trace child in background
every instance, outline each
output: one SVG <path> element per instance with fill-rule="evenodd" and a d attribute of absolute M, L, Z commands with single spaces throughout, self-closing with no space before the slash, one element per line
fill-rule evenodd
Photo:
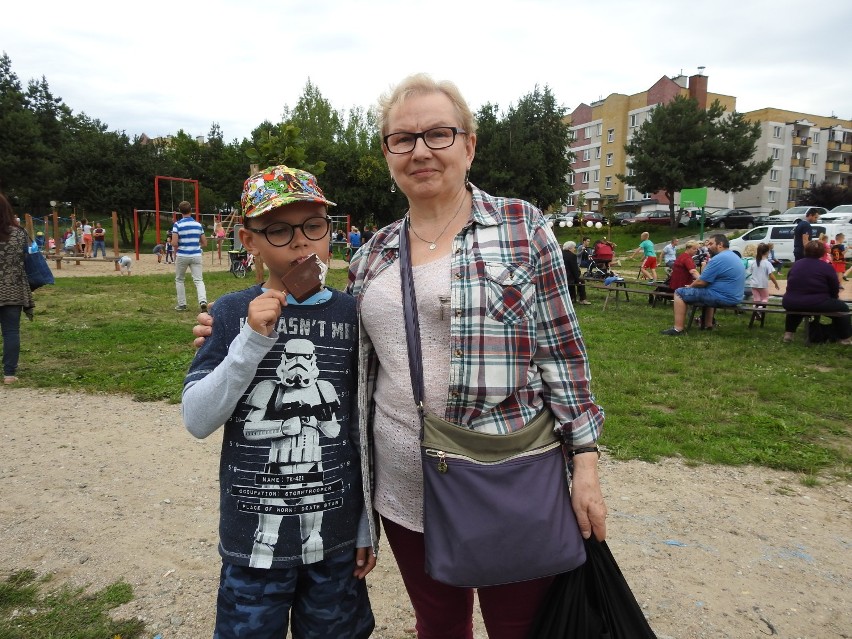
<path fill-rule="evenodd" d="M 165 249 L 163 243 L 159 243 L 154 246 L 152 251 L 157 257 L 157 262 L 160 263 L 162 262 L 163 254 Z"/>
<path fill-rule="evenodd" d="M 820 233 L 819 237 L 819 241 L 825 246 L 825 252 L 821 259 L 825 262 L 831 264 L 832 262 L 831 249 L 831 245 L 827 236 L 825 233 Z"/>
<path fill-rule="evenodd" d="M 132 261 L 130 257 L 126 256 L 121 256 L 114 261 L 119 265 L 121 274 L 124 275 L 131 275 Z"/>
<path fill-rule="evenodd" d="M 174 247 L 172 243 L 172 231 L 168 231 L 167 235 L 165 249 L 165 264 L 174 263 L 175 259 L 174 252 Z"/>
<path fill-rule="evenodd" d="M 186 377 L 182 405 L 184 423 L 192 435 L 204 439 L 224 425 L 220 478 L 220 550 L 222 565 L 214 637 L 285 637 L 289 624 L 294 637 L 367 638 L 375 626 L 364 579 L 375 564 L 365 498 L 360 475 L 357 405 L 357 317 L 354 297 L 324 287 L 324 273 L 317 263 L 319 290 L 300 302 L 283 290 L 282 278 L 303 263 L 328 260 L 329 202 L 311 173 L 277 165 L 252 176 L 245 182 L 242 198 L 244 225 L 238 237 L 251 255 L 260 256 L 270 271 L 266 283 L 223 296 L 210 310 L 216 329 L 196 354 Z"/>
<path fill-rule="evenodd" d="M 845 240 L 845 235 L 839 232 L 836 236 L 834 241 L 831 246 L 831 258 L 832 264 L 842 288 L 842 282 L 847 279 L 844 273 L 846 268 L 845 255 L 846 251 Z"/>
<path fill-rule="evenodd" d="M 781 290 L 774 272 L 775 270 L 771 263 L 769 256 L 772 245 L 767 243 L 760 243 L 757 248 L 754 260 L 750 263 L 747 276 L 751 281 L 752 294 L 754 303 L 767 303 L 769 298 L 768 287 L 769 279 L 773 282 L 776 290 Z"/>

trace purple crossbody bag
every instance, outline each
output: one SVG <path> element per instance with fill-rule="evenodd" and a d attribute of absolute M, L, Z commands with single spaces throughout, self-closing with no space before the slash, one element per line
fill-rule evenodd
<path fill-rule="evenodd" d="M 521 429 L 506 435 L 487 434 L 448 422 L 425 410 L 421 347 L 416 299 L 410 258 L 406 219 L 400 234 L 400 262 L 403 304 L 413 392 L 421 422 L 421 462 L 423 471 L 425 559 L 426 572 L 437 581 L 459 587 L 483 587 L 535 579 L 569 571 L 586 562 L 585 548 L 571 504 L 565 461 L 561 443 L 554 431 L 555 418 L 547 408 Z"/>

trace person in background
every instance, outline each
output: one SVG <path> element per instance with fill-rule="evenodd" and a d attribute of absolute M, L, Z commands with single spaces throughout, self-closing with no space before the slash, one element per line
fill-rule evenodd
<path fill-rule="evenodd" d="M 361 245 L 365 244 L 372 238 L 375 233 L 375 227 L 364 226 L 365 227 L 361 234 Z"/>
<path fill-rule="evenodd" d="M 199 306 L 203 313 L 207 310 L 206 290 L 203 278 L 203 270 L 202 266 L 203 250 L 207 245 L 207 240 L 202 225 L 192 218 L 192 207 L 189 201 L 181 201 L 178 208 L 183 216 L 176 221 L 172 229 L 172 236 L 171 243 L 176 252 L 175 269 L 175 279 L 177 298 L 176 311 L 187 311 L 187 304 L 185 286 L 185 275 L 189 267 L 196 290 Z"/>
<path fill-rule="evenodd" d="M 44 251 L 45 243 L 45 239 L 43 231 L 38 231 L 36 234 L 35 240 L 40 251 Z"/>
<path fill-rule="evenodd" d="M 675 336 L 682 335 L 685 330 L 686 313 L 688 305 L 700 305 L 705 307 L 702 322 L 703 328 L 711 328 L 714 323 L 714 310 L 715 305 L 732 306 L 741 303 L 744 294 L 745 272 L 741 260 L 734 252 L 730 251 L 728 238 L 723 234 L 716 234 L 709 239 L 708 249 L 712 257 L 698 279 L 691 284 L 676 289 L 674 297 L 674 324 L 672 328 L 661 331 L 662 335 Z"/>
<path fill-rule="evenodd" d="M 746 274 L 744 293 L 744 299 L 748 299 L 752 297 L 751 266 L 754 262 L 757 250 L 757 246 L 753 244 L 748 244 L 743 250 L 741 261 L 745 270 Z"/>
<path fill-rule="evenodd" d="M 680 253 L 672 266 L 672 270 L 669 282 L 669 288 L 673 291 L 692 284 L 699 277 L 699 273 L 695 264 L 694 257 L 698 253 L 699 242 L 695 240 L 688 240 L 685 245 L 683 252 Z"/>
<path fill-rule="evenodd" d="M 121 274 L 124 275 L 130 276 L 132 267 L 132 259 L 128 256 L 121 256 L 114 261 L 119 265 Z"/>
<path fill-rule="evenodd" d="M 171 230 L 167 234 L 165 248 L 165 263 L 167 264 L 175 262 L 174 251 L 174 246 L 172 242 L 173 234 Z"/>
<path fill-rule="evenodd" d="M 794 263 L 788 274 L 786 290 L 782 300 L 782 306 L 787 310 L 796 311 L 849 312 L 849 306 L 839 298 L 840 286 L 833 268 L 822 260 L 825 250 L 824 244 L 817 240 L 812 240 L 805 245 L 803 257 Z M 852 346 L 852 318 L 846 315 L 831 318 L 833 334 L 840 344 Z M 784 343 L 791 343 L 796 330 L 803 320 L 804 316 L 787 314 L 785 318 L 785 331 L 782 339 Z"/>
<path fill-rule="evenodd" d="M 223 243 L 225 239 L 226 235 L 225 229 L 221 222 L 216 222 L 214 225 L 214 237 L 216 241 L 216 245 L 219 262 L 221 265 L 222 256 L 221 252 Z"/>
<path fill-rule="evenodd" d="M 794 260 L 799 260 L 804 258 L 804 247 L 813 237 L 814 232 L 812 226 L 817 220 L 819 216 L 819 212 L 814 207 L 808 210 L 806 217 L 798 222 L 794 230 L 794 249 L 793 247 Z"/>
<path fill-rule="evenodd" d="M 677 257 L 678 238 L 672 238 L 671 242 L 665 245 L 661 253 L 663 263 L 667 269 L 671 269 L 673 266 Z"/>
<path fill-rule="evenodd" d="M 84 218 L 82 222 L 83 242 L 83 254 L 86 259 L 92 257 L 93 237 L 92 233 L 93 229 L 92 225 Z"/>
<path fill-rule="evenodd" d="M 3 342 L 3 383 L 9 385 L 18 382 L 17 372 L 20 354 L 20 322 L 22 312 L 32 321 L 33 316 L 34 302 L 25 268 L 24 257 L 31 243 L 25 230 L 19 226 L 11 204 L 4 194 L 0 193 L 0 275 L 0 330 Z"/>
<path fill-rule="evenodd" d="M 576 243 L 572 241 L 566 241 L 562 246 L 563 259 L 565 263 L 569 294 L 574 304 L 588 305 L 592 304 L 586 298 L 586 290 L 578 264 L 576 252 Z"/>
<path fill-rule="evenodd" d="M 650 233 L 644 232 L 640 235 L 641 241 L 639 245 L 631 254 L 631 258 L 636 256 L 636 253 L 643 252 L 643 259 L 640 268 L 640 276 L 652 283 L 656 281 L 656 270 L 657 262 L 656 253 L 653 242 L 650 239 Z"/>
<path fill-rule="evenodd" d="M 755 257 L 748 266 L 747 279 L 749 280 L 752 291 L 752 300 L 755 304 L 760 303 L 764 304 L 768 302 L 769 296 L 769 291 L 768 287 L 770 279 L 773 283 L 776 290 L 781 290 L 774 272 L 775 270 L 768 257 L 771 249 L 771 244 L 765 243 L 760 243 L 757 247 Z"/>
<path fill-rule="evenodd" d="M 152 252 L 157 258 L 157 263 L 161 263 L 163 258 L 163 254 L 165 249 L 164 245 L 162 243 L 158 243 L 153 247 Z"/>
<path fill-rule="evenodd" d="M 832 265 L 837 275 L 841 290 L 843 290 L 842 281 L 847 279 L 844 274 L 846 268 L 845 255 L 847 248 L 845 244 L 845 236 L 842 232 L 835 235 L 835 239 L 831 246 L 831 257 Z"/>
<path fill-rule="evenodd" d="M 353 255 L 362 244 L 362 240 L 361 235 L 359 230 L 357 226 L 352 226 L 349 235 L 349 242 Z"/>
<path fill-rule="evenodd" d="M 77 221 L 74 229 L 75 245 L 75 255 L 83 255 L 84 253 L 83 226 L 81 221 Z"/>
<path fill-rule="evenodd" d="M 97 258 L 99 249 L 103 258 L 106 259 L 105 242 L 105 231 L 100 222 L 97 222 L 93 231 L 93 257 Z"/>

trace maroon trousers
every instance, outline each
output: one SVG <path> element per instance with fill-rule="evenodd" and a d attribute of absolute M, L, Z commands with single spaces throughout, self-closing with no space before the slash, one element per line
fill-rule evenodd
<path fill-rule="evenodd" d="M 425 558 L 424 535 L 407 529 L 382 517 L 382 524 L 415 612 L 417 639 L 473 639 L 473 589 L 450 586 L 434 580 L 425 571 Z M 489 639 L 527 639 L 536 615 L 553 577 L 477 589 L 481 611 Z"/>

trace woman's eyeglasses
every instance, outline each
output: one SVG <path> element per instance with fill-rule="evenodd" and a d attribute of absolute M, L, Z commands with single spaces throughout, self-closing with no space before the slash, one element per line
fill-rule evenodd
<path fill-rule="evenodd" d="M 292 225 L 284 222 L 277 222 L 260 229 L 246 227 L 246 230 L 259 234 L 263 234 L 271 245 L 278 247 L 282 247 L 287 245 L 293 240 L 296 228 L 300 229 L 305 237 L 309 240 L 320 240 L 328 234 L 330 226 L 330 222 L 329 218 L 320 216 L 307 219 L 301 224 Z"/>
<path fill-rule="evenodd" d="M 413 151 L 416 145 L 417 139 L 422 139 L 429 149 L 436 150 L 447 148 L 453 145 L 457 134 L 466 135 L 465 131 L 455 127 L 437 127 L 417 133 L 413 132 L 399 132 L 386 135 L 383 140 L 389 152 L 395 154 L 404 154 Z"/>

